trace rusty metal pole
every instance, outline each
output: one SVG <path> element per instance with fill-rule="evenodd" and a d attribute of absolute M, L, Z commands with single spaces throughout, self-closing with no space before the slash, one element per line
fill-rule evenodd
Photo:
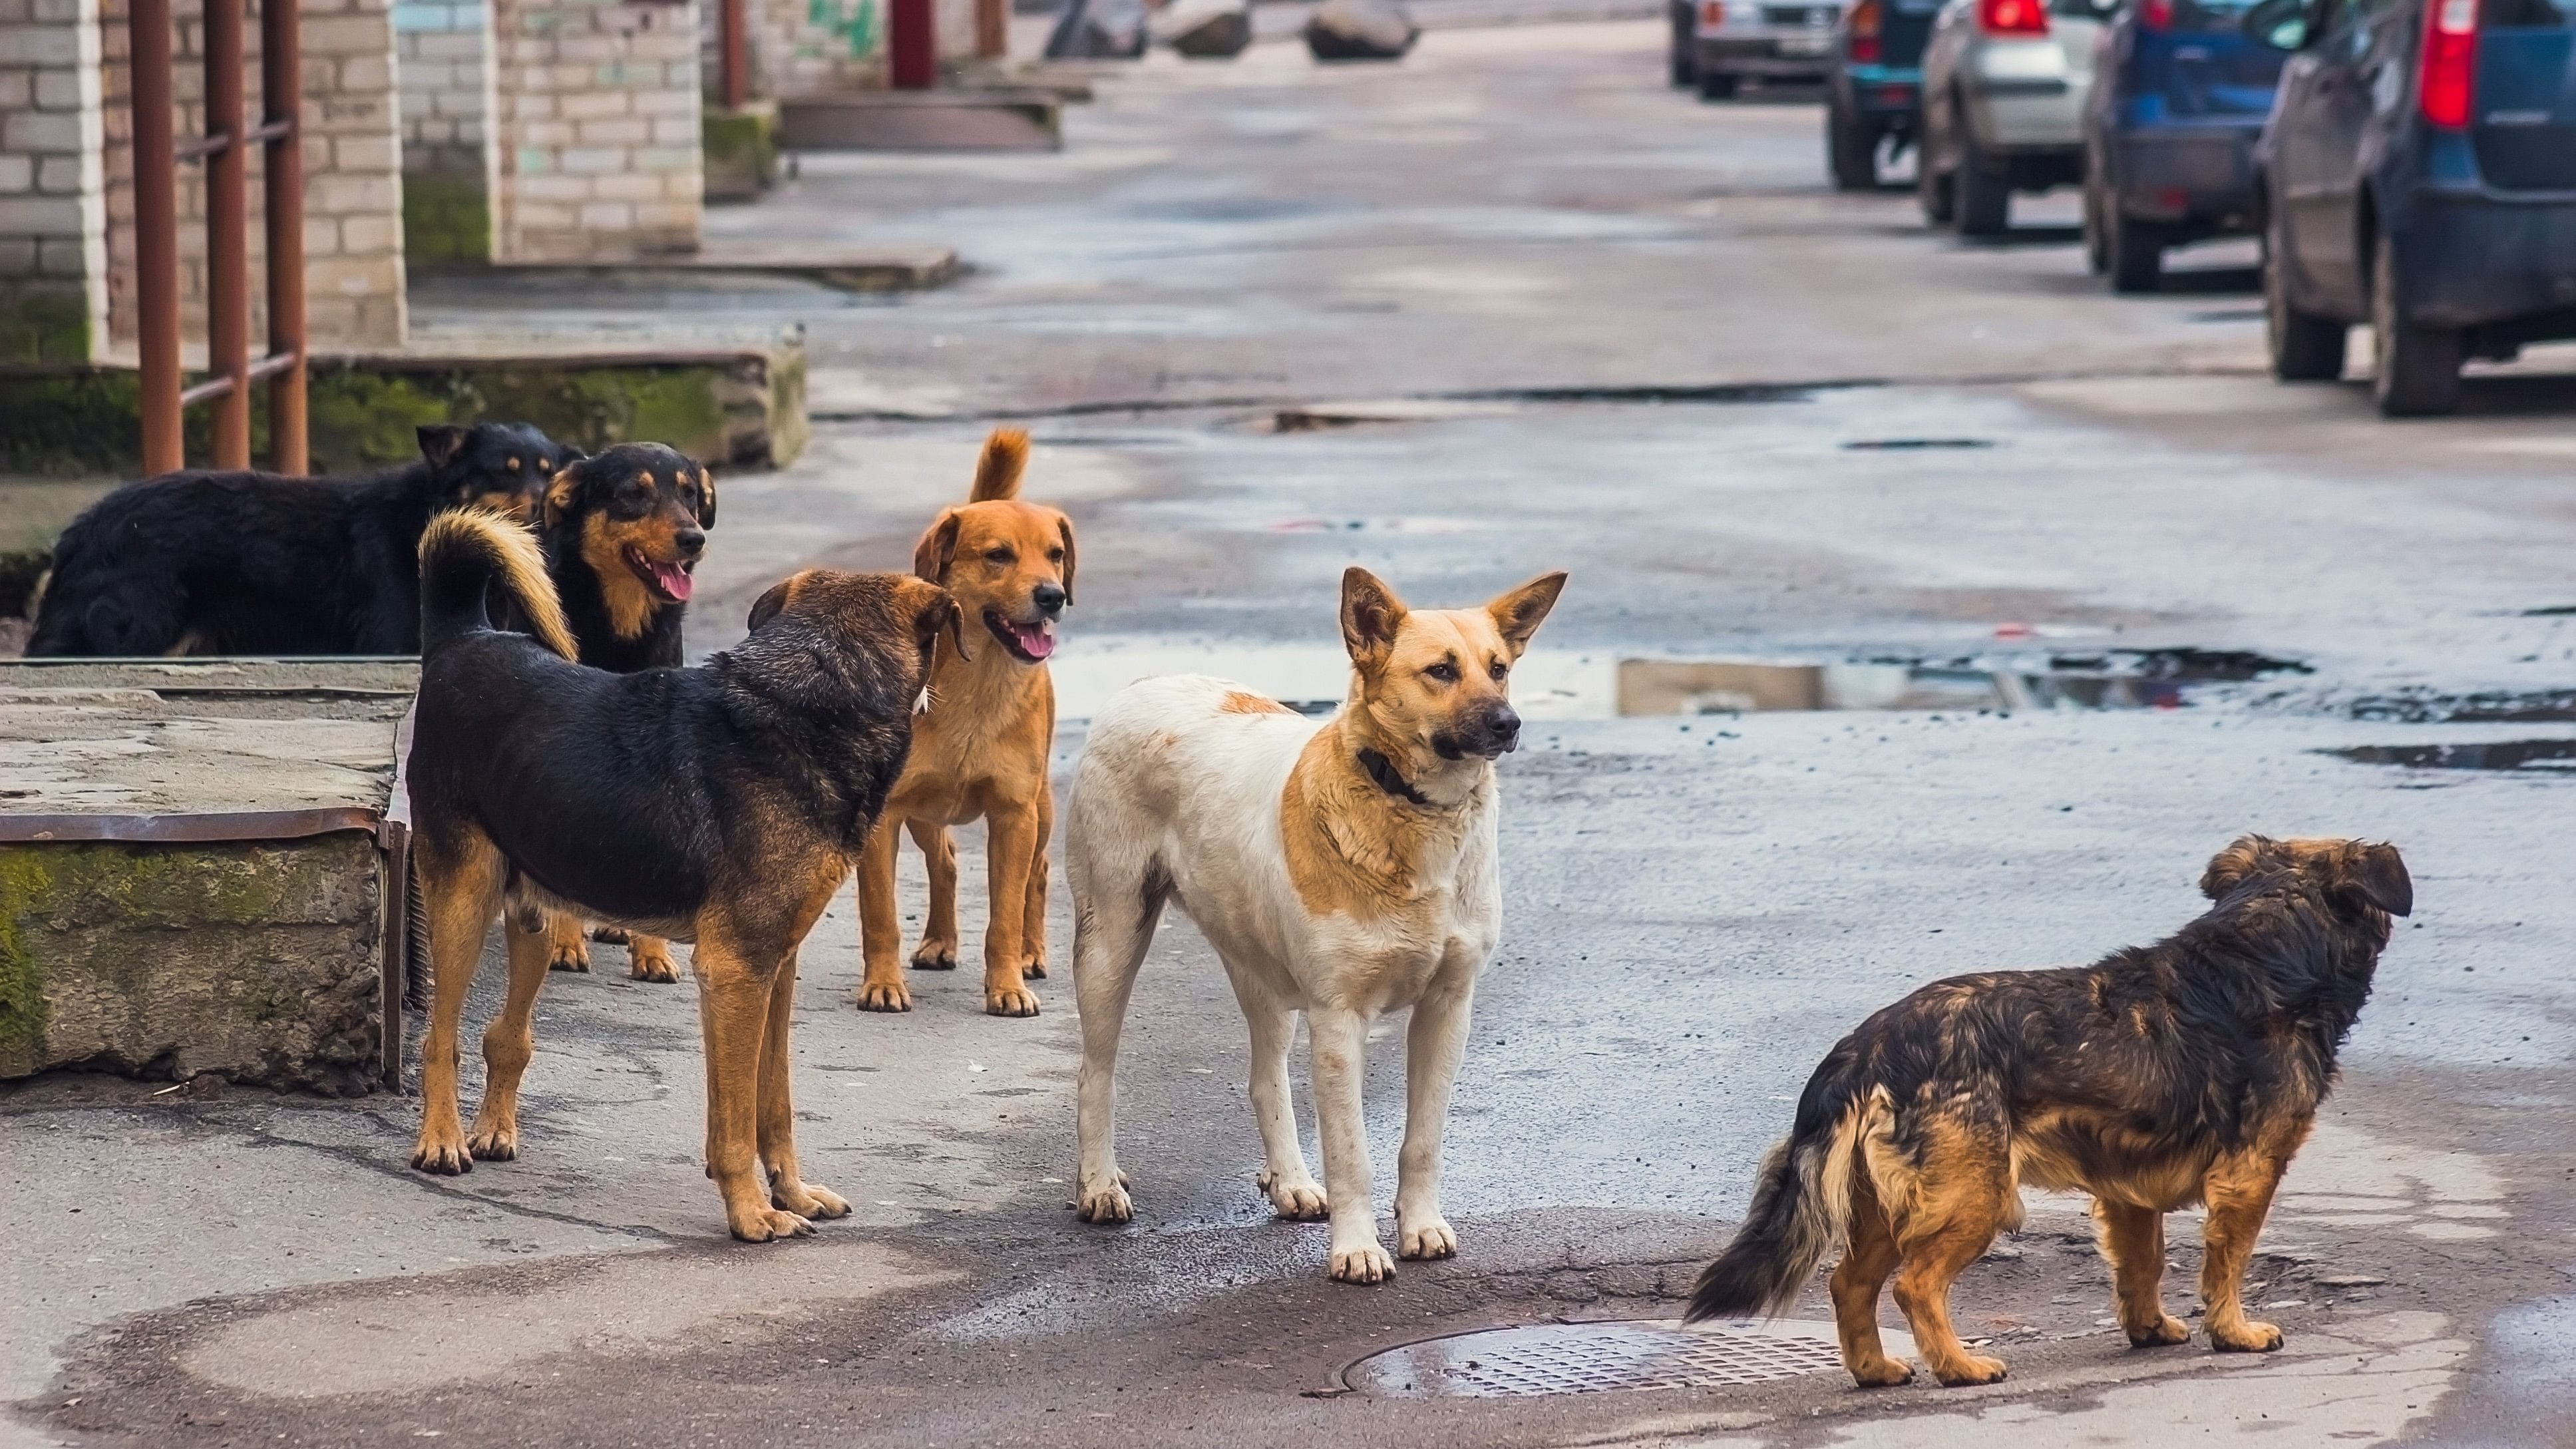
<path fill-rule="evenodd" d="M 268 287 L 268 354 L 291 359 L 269 375 L 270 468 L 279 473 L 301 475 L 309 471 L 307 408 L 307 341 L 300 114 L 300 18 L 298 0 L 263 0 L 262 19 L 266 255 Z"/>
<path fill-rule="evenodd" d="M 720 0 L 721 101 L 728 111 L 740 111 L 749 100 L 747 0 Z"/>
<path fill-rule="evenodd" d="M 249 309 L 246 198 L 247 130 L 245 96 L 244 0 L 205 0 L 203 19 L 206 129 L 206 192 L 207 320 L 210 375 L 231 380 L 231 387 L 213 399 L 212 466 L 223 469 L 247 469 L 250 459 Z"/>
<path fill-rule="evenodd" d="M 134 179 L 137 324 L 141 368 L 139 413 L 144 474 L 159 474 L 183 467 L 176 218 L 176 170 L 173 135 L 172 42 L 169 0 L 131 0 L 129 15 L 130 90 Z"/>

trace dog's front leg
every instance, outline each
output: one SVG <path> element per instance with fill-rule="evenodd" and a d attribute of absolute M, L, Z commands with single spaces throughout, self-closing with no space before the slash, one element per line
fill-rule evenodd
<path fill-rule="evenodd" d="M 1331 1223 L 1330 1276 L 1337 1281 L 1372 1284 L 1394 1275 L 1394 1264 L 1377 1237 L 1374 1218 L 1372 1170 L 1368 1155 L 1362 1099 L 1367 1021 L 1361 1013 L 1345 1008 L 1309 1008 L 1308 1020 L 1312 1049 L 1312 1084 L 1323 1151 Z"/>
<path fill-rule="evenodd" d="M 411 1163 L 416 1170 L 443 1175 L 462 1174 L 473 1167 L 458 1104 L 459 1037 L 465 1001 L 499 895 L 499 857 L 486 846 L 455 860 L 444 860 L 423 840 L 415 856 L 422 897 L 426 907 L 434 998 L 422 1052 L 422 1124 Z"/>
<path fill-rule="evenodd" d="M 805 1218 L 838 1218 L 849 1214 L 850 1204 L 832 1190 L 802 1180 L 794 1138 L 794 1113 L 790 1080 L 791 1056 L 789 1036 L 798 963 L 792 954 L 771 979 L 765 1030 L 760 1054 L 757 1125 L 759 1155 L 768 1177 L 770 1205 Z"/>
<path fill-rule="evenodd" d="M 896 896 L 896 859 L 901 824 L 891 814 L 881 817 L 867 838 L 857 869 L 864 969 L 856 1004 L 864 1011 L 909 1012 L 911 1001 L 900 954 L 901 928 Z"/>
<path fill-rule="evenodd" d="M 922 853 L 928 885 L 928 910 L 922 939 L 910 957 L 912 969 L 942 971 L 957 969 L 960 938 L 957 911 L 957 852 L 951 828 L 934 820 L 917 818 L 908 822 L 909 834 Z"/>
<path fill-rule="evenodd" d="M 1047 902 L 1050 869 L 1049 855 L 1054 823 L 1054 806 L 1051 785 L 1042 780 L 1035 798 L 1036 819 L 1021 938 L 1022 976 L 1026 979 L 1041 979 L 1047 977 Z"/>
<path fill-rule="evenodd" d="M 585 922 L 577 916 L 561 911 L 546 912 L 545 935 L 549 950 L 549 963 L 552 970 L 587 973 L 590 969 Z"/>
<path fill-rule="evenodd" d="M 729 1229 L 737 1239 L 758 1242 L 812 1233 L 812 1225 L 804 1216 L 770 1206 L 755 1169 L 763 1051 L 774 1009 L 773 984 L 782 967 L 780 962 L 753 963 L 735 943 L 701 937 L 695 951 L 707 1086 L 706 1170 L 723 1197 Z"/>
<path fill-rule="evenodd" d="M 1042 845 L 1037 832 L 1037 811 L 1027 801 L 1002 803 L 988 815 L 989 907 L 985 936 L 985 1011 L 997 1016 L 1026 1017 L 1039 1014 L 1038 998 L 1024 983 L 1022 933 L 1026 896 L 1033 858 Z"/>
<path fill-rule="evenodd" d="M 2199 1285 L 2206 1308 L 2205 1325 L 2212 1347 L 2222 1351 L 2270 1352 L 2282 1347 L 2283 1335 L 2275 1325 L 2245 1318 L 2241 1297 L 2243 1272 L 2264 1223 L 2277 1183 L 2306 1129 L 2304 1122 L 2286 1148 L 2275 1152 L 2268 1142 L 2220 1157 L 2204 1179 L 2204 1253 Z"/>
<path fill-rule="evenodd" d="M 1461 1066 L 1470 1021 L 1471 981 L 1452 991 L 1438 985 L 1412 1008 L 1407 1041 L 1408 1097 L 1407 1125 L 1399 1159 L 1399 1190 L 1395 1201 L 1400 1256 L 1409 1259 L 1449 1258 L 1456 1252 L 1456 1235 L 1442 1215 L 1440 1193 L 1441 1149 L 1455 1081 Z"/>

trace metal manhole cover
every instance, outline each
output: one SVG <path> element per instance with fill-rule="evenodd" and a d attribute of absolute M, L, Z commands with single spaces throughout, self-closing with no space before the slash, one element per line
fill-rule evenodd
<path fill-rule="evenodd" d="M 1540 1325 L 1473 1332 L 1411 1343 L 1362 1359 L 1344 1371 L 1343 1382 L 1355 1392 L 1392 1397 L 1490 1397 L 1737 1386 L 1842 1370 L 1838 1339 L 1832 1323 L 1791 1321 L 1724 1322 L 1686 1328 L 1669 1321 L 1619 1321 Z M 1910 1354 L 1910 1338 L 1882 1329 L 1891 1354 Z"/>

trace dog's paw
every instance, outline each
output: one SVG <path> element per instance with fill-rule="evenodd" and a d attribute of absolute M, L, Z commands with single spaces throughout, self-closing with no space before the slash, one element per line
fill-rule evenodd
<path fill-rule="evenodd" d="M 742 1212 L 728 1212 L 729 1228 L 734 1238 L 747 1242 L 764 1242 L 814 1234 L 814 1227 L 808 1219 L 795 1213 L 771 1208 L 753 1208 Z"/>
<path fill-rule="evenodd" d="M 1326 1190 L 1311 1178 L 1291 1179 L 1265 1171 L 1257 1179 L 1257 1184 L 1273 1205 L 1276 1216 L 1287 1221 L 1321 1221 L 1329 1215 L 1329 1199 Z"/>
<path fill-rule="evenodd" d="M 1127 1180 L 1123 1172 L 1115 1172 L 1106 1185 L 1096 1187 L 1086 1183 L 1078 1194 L 1076 1206 L 1077 1214 L 1081 1221 L 1098 1224 L 1124 1223 L 1133 1219 L 1133 1204 L 1127 1189 Z"/>
<path fill-rule="evenodd" d="M 1329 1276 L 1333 1281 L 1357 1284 L 1375 1284 L 1392 1278 L 1395 1274 L 1395 1262 L 1378 1242 L 1371 1241 L 1363 1245 L 1334 1249 L 1330 1256 Z"/>
<path fill-rule="evenodd" d="M 2003 1381 L 2007 1376 L 2007 1367 L 2001 1359 L 1974 1355 L 1962 1355 L 1945 1370 L 1935 1370 L 1944 1387 L 1961 1387 L 1983 1385 Z"/>
<path fill-rule="evenodd" d="M 1048 975 L 1048 966 L 1042 953 L 1025 959 L 1020 968 L 1023 979 L 1045 979 Z"/>
<path fill-rule="evenodd" d="M 911 969 L 927 971 L 955 971 L 959 964 L 956 942 L 950 941 L 936 941 L 925 939 L 910 958 Z"/>
<path fill-rule="evenodd" d="M 2162 1316 L 2161 1322 L 2142 1330 L 2133 1329 L 2127 1330 L 2129 1340 L 2133 1347 L 2148 1348 L 2177 1345 L 2186 1342 L 2190 1335 L 2189 1327 L 2182 1321 L 2168 1314 Z"/>
<path fill-rule="evenodd" d="M 461 1133 L 452 1131 L 436 1135 L 424 1132 L 417 1145 L 410 1163 L 415 1170 L 435 1175 L 460 1175 L 472 1171 L 473 1158 Z"/>
<path fill-rule="evenodd" d="M 507 1127 L 478 1127 L 468 1139 L 467 1148 L 472 1158 L 483 1161 L 514 1161 L 516 1156 L 516 1126 L 512 1125 Z"/>
<path fill-rule="evenodd" d="M 1413 1225 L 1399 1224 L 1399 1257 L 1408 1260 L 1428 1260 L 1454 1257 L 1457 1250 L 1457 1239 L 1454 1231 L 1444 1219 L 1435 1215 Z"/>
<path fill-rule="evenodd" d="M 830 1190 L 811 1183 L 772 1184 L 771 1201 L 772 1207 L 809 1219 L 833 1219 L 847 1216 L 851 1210 L 850 1202 Z"/>
<path fill-rule="evenodd" d="M 913 1008 L 909 989 L 900 981 L 888 982 L 863 982 L 857 998 L 857 1004 L 860 1010 L 879 1012 L 907 1012 Z"/>
<path fill-rule="evenodd" d="M 1040 1014 L 1038 997 L 1016 984 L 997 989 L 987 988 L 985 1000 L 985 1011 L 991 1015 L 1007 1017 L 1033 1017 Z"/>
<path fill-rule="evenodd" d="M 1915 1372 L 1913 1366 L 1904 1359 L 1882 1356 L 1877 1361 L 1846 1365 L 1857 1386 L 1864 1388 L 1895 1387 L 1911 1382 Z"/>
<path fill-rule="evenodd" d="M 2209 1335 L 2213 1349 L 2224 1352 L 2249 1352 L 2266 1353 L 2276 1351 L 2283 1346 L 2284 1334 L 2273 1324 L 2248 1320 L 2240 1320 L 2223 1328 L 2214 1322 L 2209 1327 Z"/>
<path fill-rule="evenodd" d="M 550 954 L 549 969 L 555 971 L 588 973 L 591 968 L 586 944 L 576 935 L 566 940 L 555 942 Z"/>
<path fill-rule="evenodd" d="M 618 945 L 630 945 L 630 934 L 623 928 L 599 924 L 590 930 L 590 939 L 603 944 Z"/>
<path fill-rule="evenodd" d="M 658 942 L 648 946 L 637 942 L 630 944 L 630 978 L 646 982 L 664 984 L 677 983 L 681 977 L 666 945 Z"/>

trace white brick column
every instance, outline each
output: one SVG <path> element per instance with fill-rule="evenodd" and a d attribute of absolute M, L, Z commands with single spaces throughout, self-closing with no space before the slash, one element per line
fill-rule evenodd
<path fill-rule="evenodd" d="M 501 263 L 612 262 L 694 252 L 699 244 L 703 202 L 698 4 L 693 0 L 493 0 L 497 76 L 495 121 L 500 172 L 495 207 L 494 260 Z"/>
<path fill-rule="evenodd" d="M 97 0 L 0 0 L 0 362 L 78 363 L 93 360 L 105 343 L 108 293 Z"/>

